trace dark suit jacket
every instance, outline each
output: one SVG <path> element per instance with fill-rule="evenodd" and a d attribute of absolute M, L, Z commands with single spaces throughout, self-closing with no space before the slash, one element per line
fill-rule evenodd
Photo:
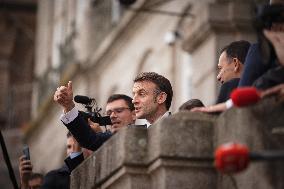
<path fill-rule="evenodd" d="M 80 154 L 80 155 L 72 159 L 69 157 L 65 159 L 65 161 L 66 165 L 65 165 L 59 169 L 53 170 L 47 173 L 44 178 L 43 184 L 41 187 L 41 189 L 69 189 L 70 187 L 70 175 L 74 168 L 75 169 L 82 161 L 83 163 L 84 159 L 83 154 Z"/>
<path fill-rule="evenodd" d="M 53 170 L 47 173 L 44 178 L 43 184 L 41 187 L 41 189 L 69 189 L 70 187 L 70 173 L 68 167 L 65 165 L 59 169 Z"/>
<path fill-rule="evenodd" d="M 257 44 L 252 44 L 249 49 L 245 60 L 243 73 L 239 83 L 239 87 L 250 86 L 254 85 L 253 84 L 256 80 L 257 79 L 270 69 L 276 67 L 277 65 L 275 61 L 271 61 L 271 62 L 267 64 L 263 64 L 262 61 L 261 55 L 258 42 Z"/>
<path fill-rule="evenodd" d="M 80 145 L 82 147 L 86 148 L 90 150 L 95 151 L 107 140 L 112 136 L 111 132 L 99 133 L 95 133 L 84 119 L 81 114 L 77 114 L 79 115 L 70 123 L 65 125 L 67 128 L 69 130 Z"/>
<path fill-rule="evenodd" d="M 253 85 L 257 88 L 263 90 L 264 90 L 282 83 L 284 83 L 284 68 L 283 66 L 280 66 L 273 68 L 269 70 L 255 81 Z"/>
<path fill-rule="evenodd" d="M 82 152 L 80 155 L 75 157 L 76 158 L 71 159 L 69 155 L 64 161 L 68 168 L 70 173 L 82 162 L 84 161 L 84 157 Z"/>
<path fill-rule="evenodd" d="M 217 104 L 220 103 L 226 102 L 230 97 L 231 92 L 236 88 L 237 88 L 240 80 L 240 78 L 235 78 L 222 84 L 221 88 L 220 89 L 219 95 L 217 99 Z"/>

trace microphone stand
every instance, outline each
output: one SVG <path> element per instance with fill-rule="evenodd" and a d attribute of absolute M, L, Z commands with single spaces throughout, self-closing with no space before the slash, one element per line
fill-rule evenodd
<path fill-rule="evenodd" d="M 263 161 L 261 160 L 271 161 L 284 160 L 284 151 L 265 151 L 267 152 L 255 153 L 250 153 L 250 159 L 253 161 Z"/>
<path fill-rule="evenodd" d="M 18 185 L 16 179 L 13 169 L 11 165 L 10 159 L 8 154 L 4 139 L 2 133 L 1 129 L 0 131 L 0 139 L 1 147 L 3 152 L 3 156 L 5 160 L 9 173 L 10 178 L 12 182 L 14 189 L 18 189 Z"/>

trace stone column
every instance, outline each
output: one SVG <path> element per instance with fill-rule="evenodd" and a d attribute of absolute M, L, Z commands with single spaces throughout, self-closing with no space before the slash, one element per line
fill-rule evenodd
<path fill-rule="evenodd" d="M 283 118 L 284 114 L 283 103 L 281 104 L 275 97 L 270 99 L 266 99 L 260 103 L 246 108 L 235 108 L 231 109 L 218 118 L 216 125 L 216 139 L 215 143 L 216 147 L 223 143 L 232 142 L 236 142 L 247 145 L 250 151 L 255 152 L 272 151 L 270 150 L 283 151 L 284 133 L 284 123 Z M 228 175 L 219 174 L 218 178 L 219 182 L 217 187 L 221 189 L 230 188 L 243 188 L 252 189 L 256 188 L 261 189 L 279 189 L 284 187 L 283 177 L 284 175 L 284 165 L 283 160 L 279 161 L 270 161 L 250 162 L 248 168 L 238 174 Z"/>
<path fill-rule="evenodd" d="M 138 188 L 149 188 L 149 177 L 147 176 L 146 157 L 147 149 L 147 129 L 129 128 L 120 131 L 110 139 L 98 150 L 90 157 L 80 165 L 77 169 L 72 172 L 71 179 L 71 189 L 75 189 L 82 188 L 86 189 L 91 188 L 106 188 L 117 189 L 122 188 L 127 189 Z"/>
<path fill-rule="evenodd" d="M 213 161 L 208 159 L 213 153 L 213 139 L 214 123 L 215 117 L 213 116 L 197 113 L 182 112 L 174 115 L 164 120 L 148 129 L 149 140 L 148 145 L 148 157 L 149 165 L 148 172 L 151 177 L 151 184 L 152 188 L 166 189 L 177 188 L 181 189 L 196 188 L 209 188 L 213 189 L 216 188 L 216 173 L 213 165 Z"/>

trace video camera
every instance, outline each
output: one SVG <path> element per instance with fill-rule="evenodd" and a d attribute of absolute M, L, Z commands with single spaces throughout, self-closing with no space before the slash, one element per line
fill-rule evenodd
<path fill-rule="evenodd" d="M 272 5 L 261 5 L 257 7 L 257 12 L 255 20 L 255 28 L 258 35 L 258 39 L 260 46 L 260 52 L 262 56 L 263 64 L 267 64 L 271 63 L 275 58 L 276 60 L 276 54 L 274 49 L 272 45 L 264 35 L 263 32 L 264 29 L 271 29 L 271 27 L 275 24 L 280 23 L 284 23 L 284 5 L 280 4 L 274 4 Z"/>
<path fill-rule="evenodd" d="M 110 117 L 111 116 L 101 116 L 101 114 L 99 113 L 101 110 L 101 108 L 98 108 L 96 101 L 94 98 L 90 98 L 86 96 L 77 95 L 73 98 L 75 102 L 83 104 L 87 110 L 86 112 L 80 111 L 79 111 L 86 121 L 90 118 L 91 121 L 95 123 L 97 123 L 101 126 L 112 125 L 112 123 Z"/>

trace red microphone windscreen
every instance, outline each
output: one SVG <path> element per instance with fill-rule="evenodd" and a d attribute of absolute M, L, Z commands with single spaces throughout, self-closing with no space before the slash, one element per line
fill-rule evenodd
<path fill-rule="evenodd" d="M 238 88 L 232 91 L 231 95 L 230 96 L 232 100 L 234 105 L 238 107 L 241 107 L 253 104 L 257 102 L 261 99 L 260 94 L 260 93 L 256 88 L 252 87 L 245 87 L 241 88 Z"/>
<path fill-rule="evenodd" d="M 249 151 L 247 147 L 245 145 L 233 143 L 226 143 L 228 144 L 221 145 L 215 152 L 215 165 L 216 169 L 224 173 L 235 173 L 241 171 L 247 167 L 249 162 Z"/>

